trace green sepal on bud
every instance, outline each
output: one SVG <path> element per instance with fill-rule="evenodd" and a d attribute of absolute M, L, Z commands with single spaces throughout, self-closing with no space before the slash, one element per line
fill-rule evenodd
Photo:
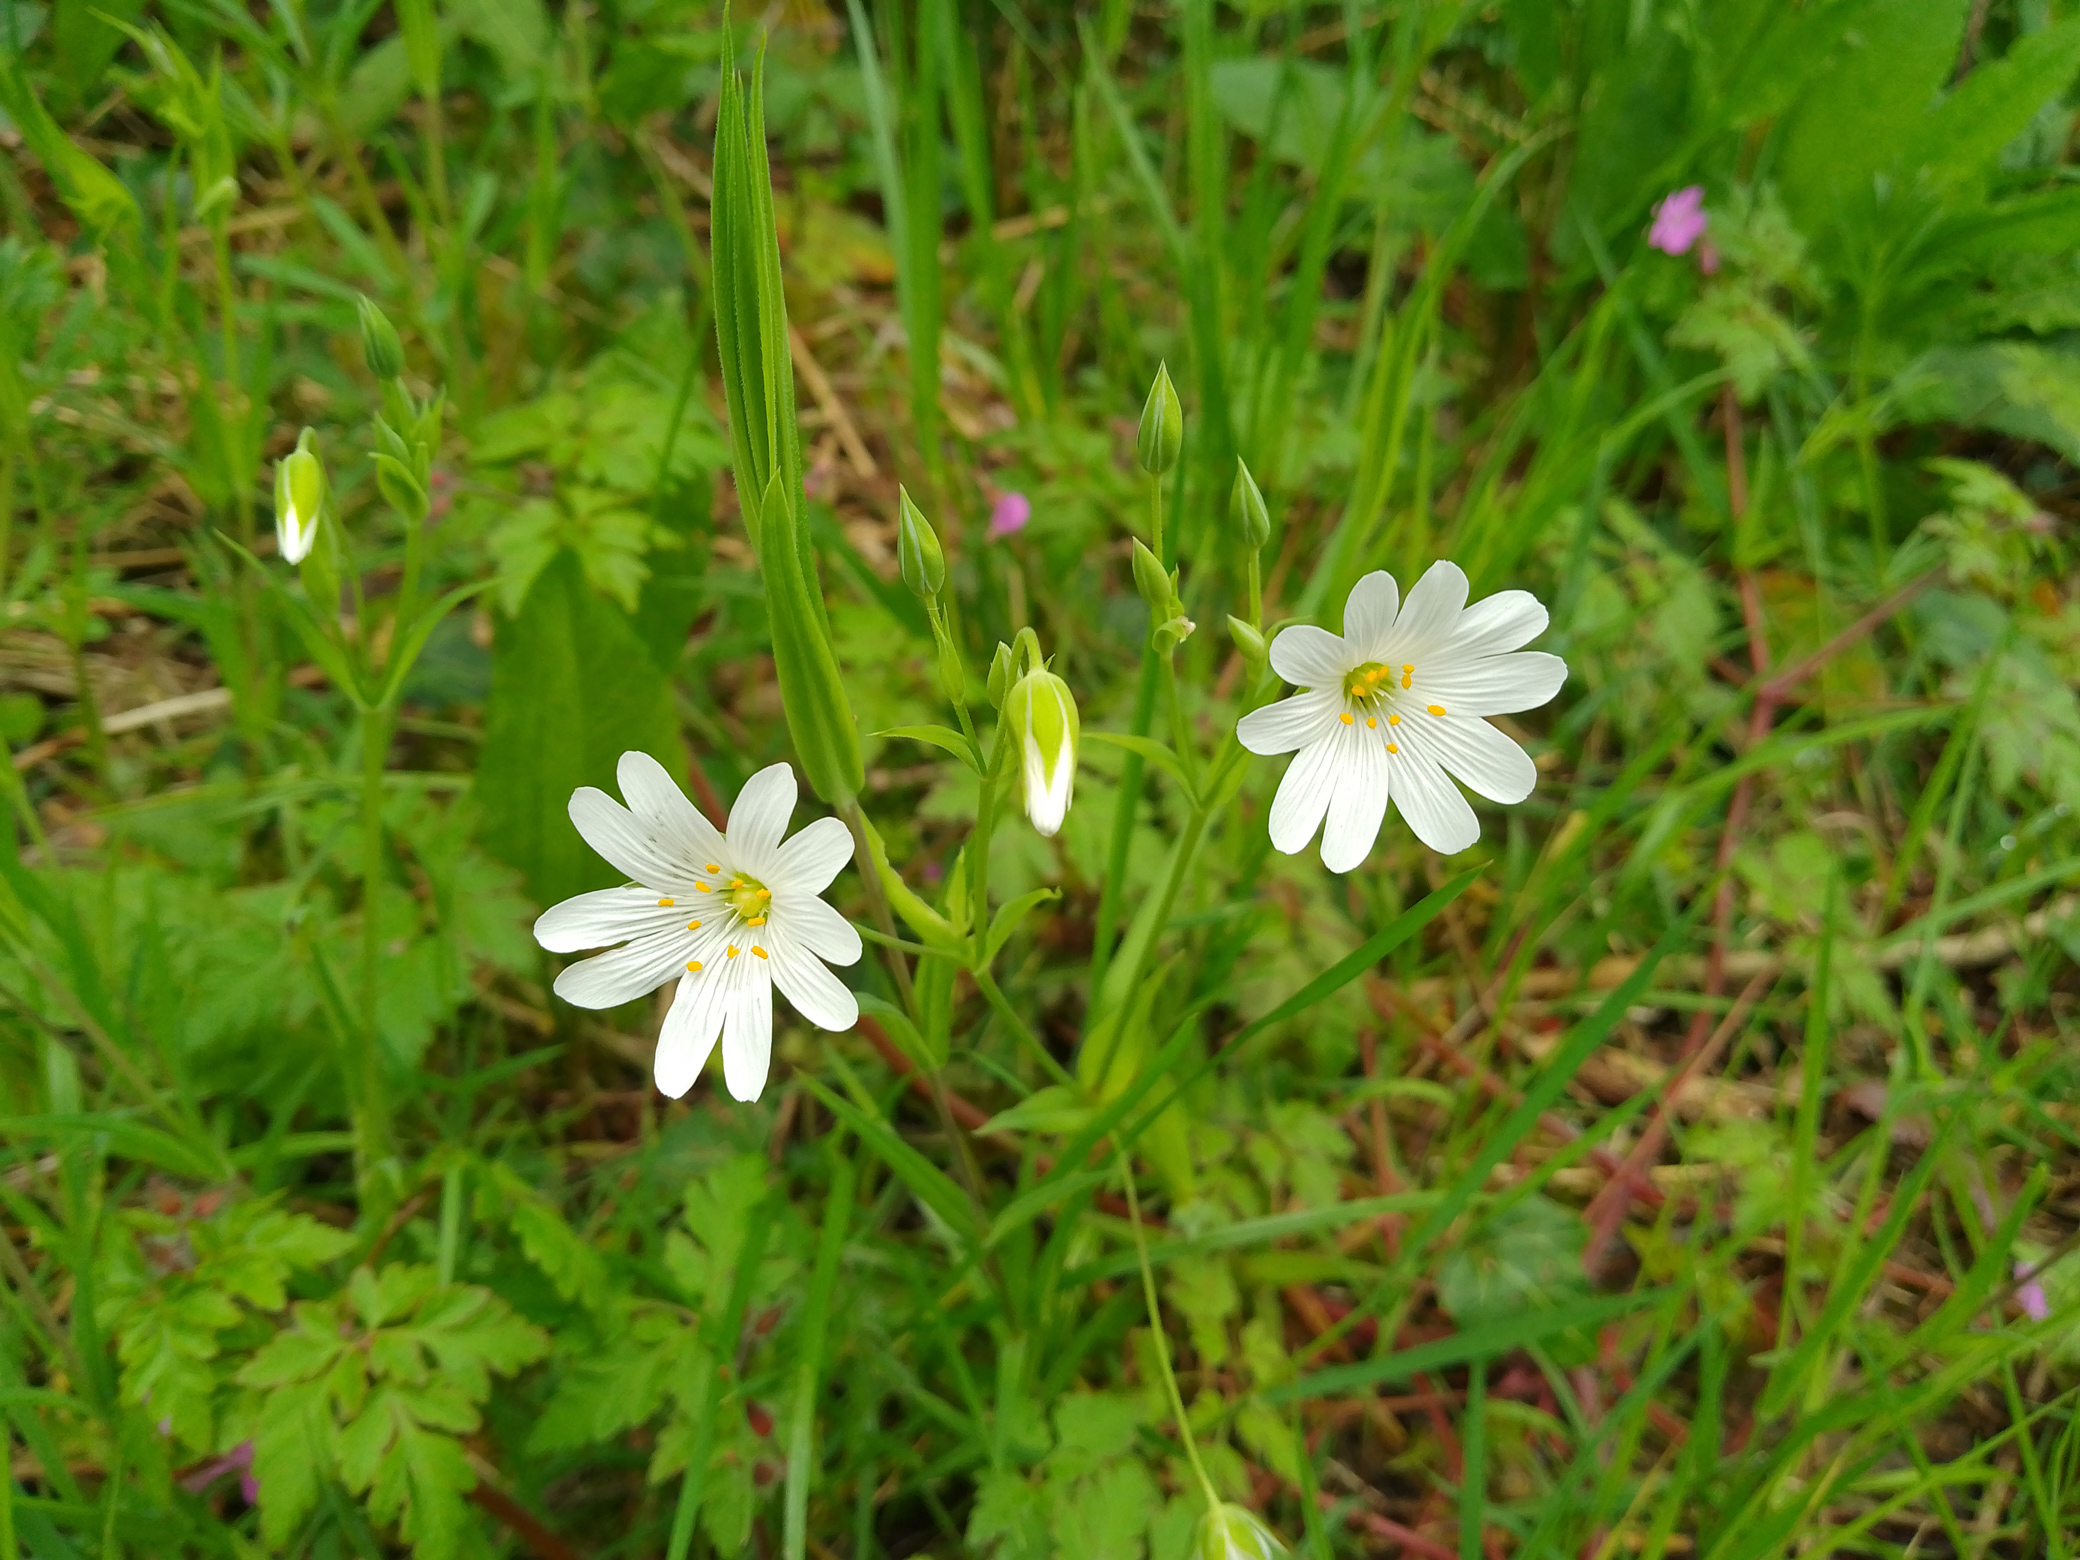
<path fill-rule="evenodd" d="M 1261 670 L 1268 658 L 1268 648 L 1261 631 L 1243 619 L 1230 615 L 1227 620 L 1228 630 L 1232 641 L 1252 670 Z"/>
<path fill-rule="evenodd" d="M 1011 685 L 1013 661 L 1012 649 L 1008 644 L 1000 642 L 993 655 L 987 679 L 987 691 L 992 707 L 1001 710 Z"/>
<path fill-rule="evenodd" d="M 1037 639 L 1031 640 L 1030 669 L 1013 684 L 1004 700 L 1000 743 L 1006 738 L 1017 747 L 1012 759 L 1019 769 L 1026 813 L 1034 828 L 1045 838 L 1059 832 L 1072 800 L 1075 765 L 1080 734 L 1080 716 L 1068 683 L 1045 668 L 1039 658 Z"/>
<path fill-rule="evenodd" d="M 1133 572 L 1137 589 L 1150 608 L 1152 625 L 1152 642 L 1159 652 L 1168 653 L 1194 632 L 1196 626 L 1185 614 L 1175 572 L 1165 571 L 1153 551 L 1137 538 L 1132 541 Z"/>
<path fill-rule="evenodd" d="M 945 584 L 945 565 L 943 552 L 935 531 L 904 488 L 899 486 L 898 552 L 901 575 L 907 588 L 921 600 L 935 599 Z"/>
<path fill-rule="evenodd" d="M 280 556 L 291 565 L 300 565 L 310 554 L 318 536 L 326 491 L 326 475 L 316 451 L 314 430 L 304 428 L 292 453 L 277 463 L 275 491 L 277 548 Z"/>
<path fill-rule="evenodd" d="M 759 559 L 772 635 L 775 672 L 791 737 L 806 776 L 819 797 L 835 808 L 849 804 L 864 786 L 864 770 L 857 729 L 825 623 L 818 592 L 783 468 L 775 468 L 760 505 L 762 542 Z"/>
<path fill-rule="evenodd" d="M 1194 1560 L 1278 1560 L 1287 1553 L 1285 1547 L 1255 1514 L 1235 1503 L 1223 1503 L 1203 1513 L 1195 1531 L 1191 1554 Z"/>
<path fill-rule="evenodd" d="M 364 359 L 369 370 L 378 380 L 389 381 L 402 376 L 405 364 L 404 352 L 398 332 L 378 306 L 365 295 L 357 295 L 357 311 L 359 318 Z"/>
<path fill-rule="evenodd" d="M 1180 401 L 1168 374 L 1166 364 L 1159 364 L 1158 372 L 1149 392 L 1141 417 L 1137 437 L 1137 457 L 1143 470 L 1153 476 L 1168 471 L 1176 462 L 1181 452 L 1183 433 L 1183 416 Z"/>
<path fill-rule="evenodd" d="M 1267 505 L 1261 492 L 1243 460 L 1238 456 L 1236 474 L 1231 497 L 1231 509 L 1235 523 L 1247 547 L 1254 551 L 1262 548 L 1269 540 L 1271 528 Z"/>

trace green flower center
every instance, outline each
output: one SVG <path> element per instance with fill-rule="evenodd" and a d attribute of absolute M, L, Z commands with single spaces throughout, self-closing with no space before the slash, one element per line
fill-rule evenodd
<path fill-rule="evenodd" d="M 1367 662 L 1347 673 L 1343 680 L 1343 690 L 1346 698 L 1359 701 L 1369 700 L 1383 693 L 1391 692 L 1397 685 L 1402 689 L 1410 689 L 1415 668 L 1412 664 L 1404 664 L 1397 668 L 1378 662 Z"/>
<path fill-rule="evenodd" d="M 721 887 L 720 891 L 725 902 L 749 925 L 763 925 L 769 913 L 772 894 L 763 884 L 745 874 L 735 872 Z"/>

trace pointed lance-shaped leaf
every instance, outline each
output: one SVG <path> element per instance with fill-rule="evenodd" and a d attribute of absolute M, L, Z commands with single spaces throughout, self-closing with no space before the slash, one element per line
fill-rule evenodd
<path fill-rule="evenodd" d="M 855 722 L 821 610 L 821 595 L 812 566 L 804 567 L 795 508 L 781 471 L 774 471 L 761 504 L 765 537 L 761 566 L 772 633 L 774 661 L 784 711 L 796 751 L 813 789 L 828 804 L 838 808 L 856 798 L 864 783 L 863 761 Z"/>

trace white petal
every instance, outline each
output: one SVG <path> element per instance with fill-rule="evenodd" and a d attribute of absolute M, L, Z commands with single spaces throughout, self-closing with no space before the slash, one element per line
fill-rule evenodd
<path fill-rule="evenodd" d="M 680 925 L 669 930 L 639 938 L 620 948 L 583 960 L 564 969 L 554 983 L 555 994 L 572 1005 L 592 1009 L 612 1008 L 654 990 L 682 969 L 693 941 Z"/>
<path fill-rule="evenodd" d="M 532 931 L 538 943 L 548 951 L 560 953 L 607 947 L 684 922 L 686 912 L 671 906 L 659 906 L 657 893 L 641 887 L 621 887 L 581 894 L 551 907 L 538 918 Z"/>
<path fill-rule="evenodd" d="M 790 891 L 776 891 L 773 909 L 773 925 L 784 925 L 786 938 L 827 962 L 843 965 L 855 964 L 863 953 L 862 941 L 856 929 L 835 909 L 819 898 Z"/>
<path fill-rule="evenodd" d="M 841 1032 L 852 1029 L 858 1020 L 859 1012 L 856 997 L 818 958 L 784 933 L 769 942 L 774 983 L 802 1016 L 822 1029 Z"/>
<path fill-rule="evenodd" d="M 1377 732 L 1354 730 L 1340 739 L 1342 751 L 1322 835 L 1321 856 L 1325 867 L 1334 872 L 1348 872 L 1362 864 L 1371 851 L 1383 821 L 1389 797 L 1388 758 Z"/>
<path fill-rule="evenodd" d="M 770 874 L 797 798 L 797 785 L 790 766 L 783 762 L 769 766 L 753 775 L 740 792 L 728 816 L 727 843 L 733 854 L 733 864 L 757 878 Z"/>
<path fill-rule="evenodd" d="M 1544 631 L 1550 622 L 1546 607 L 1529 593 L 1518 589 L 1500 592 L 1468 606 L 1459 617 L 1448 648 L 1453 657 L 1493 655 L 1517 650 Z"/>
<path fill-rule="evenodd" d="M 1308 845 L 1327 810 L 1335 776 L 1337 740 L 1329 736 L 1302 749 L 1289 766 L 1276 792 L 1269 816 L 1269 834 L 1274 847 L 1286 854 L 1295 854 Z"/>
<path fill-rule="evenodd" d="M 1497 803 L 1515 804 L 1530 795 L 1538 778 L 1534 762 L 1521 747 L 1485 720 L 1453 716 L 1443 719 L 1421 718 L 1422 746 L 1436 758 L 1448 772 L 1477 793 Z"/>
<path fill-rule="evenodd" d="M 1394 802 L 1420 841 L 1441 854 L 1454 854 L 1478 842 L 1480 825 L 1469 804 L 1432 758 L 1405 741 L 1393 770 Z"/>
<path fill-rule="evenodd" d="M 1399 600 L 1398 586 L 1392 575 L 1384 571 L 1374 571 L 1364 576 L 1351 590 L 1344 613 L 1343 635 L 1350 653 L 1358 663 L 1381 659 L 1388 647 L 1388 637 L 1395 624 Z"/>
<path fill-rule="evenodd" d="M 1247 751 L 1266 756 L 1295 751 L 1308 743 L 1332 735 L 1337 724 L 1335 716 L 1344 703 L 1341 693 L 1333 687 L 1303 692 L 1248 713 L 1237 724 L 1237 739 Z"/>
<path fill-rule="evenodd" d="M 573 793 L 568 809 L 572 821 L 587 844 L 624 875 L 665 895 L 694 892 L 690 864 L 667 855 L 629 811 L 597 788 L 582 787 Z"/>
<path fill-rule="evenodd" d="M 847 825 L 835 816 L 815 820 L 778 848 L 776 866 L 768 873 L 767 882 L 777 896 L 784 889 L 819 895 L 853 856 L 853 838 Z"/>
<path fill-rule="evenodd" d="M 1024 739 L 1022 776 L 1026 810 L 1031 823 L 1043 837 L 1051 837 L 1059 832 L 1071 802 L 1074 772 L 1073 756 L 1066 742 L 1058 749 L 1054 769 L 1050 775 L 1038 743 L 1029 731 Z"/>
<path fill-rule="evenodd" d="M 1543 705 L 1557 693 L 1567 677 L 1567 664 L 1559 657 L 1543 652 L 1530 651 L 1482 657 L 1469 662 L 1437 662 L 1419 670 L 1419 691 L 1425 699 L 1443 703 L 1452 714 L 1474 716 L 1514 713 Z"/>
<path fill-rule="evenodd" d="M 772 1032 L 772 1000 L 769 961 L 756 958 L 746 948 L 733 963 L 743 966 L 729 995 L 722 1036 L 725 1081 L 731 1095 L 740 1102 L 754 1102 L 759 1098 L 769 1074 Z"/>
<path fill-rule="evenodd" d="M 1422 666 L 1421 657 L 1434 654 L 1443 647 L 1465 604 L 1470 585 L 1463 571 L 1448 559 L 1435 562 L 1411 589 L 1392 633 L 1392 652 L 1380 659 L 1413 661 Z"/>
<path fill-rule="evenodd" d="M 628 751 L 620 759 L 616 774 L 624 799 L 633 815 L 667 853 L 680 857 L 688 868 L 722 861 L 723 838 L 708 819 L 702 815 L 659 761 L 646 752 Z"/>
<path fill-rule="evenodd" d="M 1356 664 L 1342 638 L 1316 626 L 1302 624 L 1285 628 L 1272 643 L 1269 654 L 1270 664 L 1286 681 L 1307 688 L 1337 687 L 1343 674 Z"/>
<path fill-rule="evenodd" d="M 654 1076 L 660 1092 L 673 1099 L 685 1096 L 707 1061 L 720 1034 L 724 1008 L 717 998 L 724 989 L 720 982 L 704 974 L 682 974 L 672 1006 L 661 1029 L 654 1064 Z"/>

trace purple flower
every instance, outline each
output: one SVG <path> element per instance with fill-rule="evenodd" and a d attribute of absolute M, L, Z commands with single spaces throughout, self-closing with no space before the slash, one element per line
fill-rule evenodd
<path fill-rule="evenodd" d="M 240 1443 L 224 1456 L 196 1470 L 182 1480 L 184 1488 L 193 1493 L 201 1493 L 225 1474 L 235 1470 L 239 1472 L 241 1496 L 248 1506 L 257 1506 L 259 1501 L 259 1485 L 251 1470 L 254 1457 L 254 1443 L 249 1439 Z"/>
<path fill-rule="evenodd" d="M 1010 536 L 1022 530 L 1030 520 L 1032 506 L 1026 495 L 1013 489 L 1000 494 L 992 507 L 987 533 L 994 539 Z"/>
<path fill-rule="evenodd" d="M 1706 232 L 1708 219 L 1703 206 L 1704 194 L 1702 185 L 1691 185 L 1673 192 L 1656 205 L 1648 239 L 1649 245 L 1675 257 L 1687 254 Z"/>
<path fill-rule="evenodd" d="M 2035 1264 L 2017 1261 L 2013 1266 L 2014 1278 L 2026 1281 L 2015 1291 L 2015 1298 L 2031 1321 L 2044 1321 L 2050 1313 L 2048 1299 L 2041 1284 L 2034 1277 L 2036 1268 Z"/>

